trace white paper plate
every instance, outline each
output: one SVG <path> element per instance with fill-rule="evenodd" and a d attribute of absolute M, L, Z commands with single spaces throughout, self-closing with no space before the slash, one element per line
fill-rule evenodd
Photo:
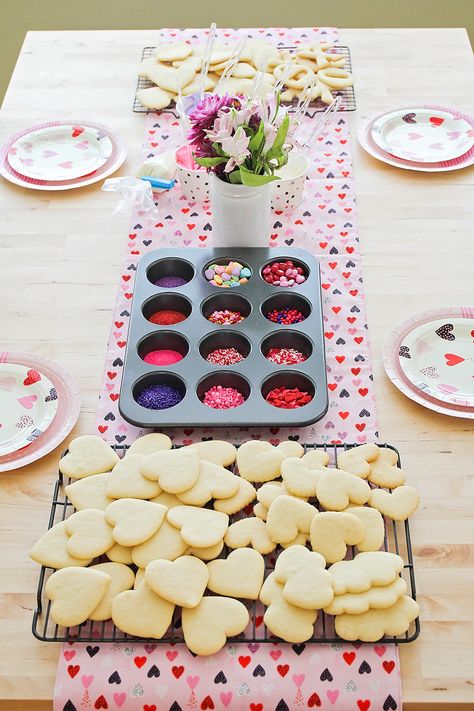
<path fill-rule="evenodd" d="M 372 156 L 378 160 L 392 166 L 400 168 L 404 170 L 410 170 L 424 172 L 444 172 L 462 169 L 474 165 L 474 146 L 461 156 L 452 160 L 433 163 L 425 163 L 407 160 L 397 157 L 379 147 L 374 141 L 371 134 L 371 129 L 374 122 L 380 117 L 399 109 L 393 109 L 369 117 L 363 121 L 358 130 L 358 139 L 361 146 Z M 444 111 L 454 116 L 458 116 L 464 119 L 474 128 L 474 117 L 461 113 L 457 109 L 428 104 L 424 104 L 423 107 L 433 110 L 440 111 Z M 404 107 L 403 112 L 405 113 L 410 111 L 410 107 Z"/>
<path fill-rule="evenodd" d="M 459 116 L 455 116 L 445 111 L 414 107 L 410 110 L 402 110 L 389 112 L 378 118 L 371 125 L 371 136 L 375 143 L 382 149 L 397 157 L 416 162 L 429 163 L 452 160 L 465 154 L 474 144 L 474 129 L 466 120 Z"/>
<path fill-rule="evenodd" d="M 414 315 L 395 328 L 386 339 L 383 350 L 383 363 L 388 376 L 392 382 L 406 397 L 428 409 L 444 415 L 469 419 L 474 419 L 474 408 L 449 402 L 445 402 L 433 396 L 428 392 L 420 388 L 408 379 L 400 364 L 400 347 L 407 336 L 420 326 L 435 321 L 442 321 L 442 325 L 449 324 L 456 319 L 463 319 L 474 320 L 474 308 L 466 307 L 450 307 L 452 308 L 438 309 L 429 311 Z M 450 352 L 451 348 L 447 348 L 445 352 Z"/>
<path fill-rule="evenodd" d="M 105 164 L 112 154 L 113 147 L 110 139 L 103 130 L 71 123 L 57 126 L 46 127 L 32 131 L 26 135 L 14 141 L 8 151 L 8 161 L 12 168 L 22 175 L 27 177 L 50 181 L 57 181 L 68 180 L 85 176 L 93 172 Z"/>
<path fill-rule="evenodd" d="M 0 456 L 6 455 L 26 447 L 43 435 L 53 420 L 58 407 L 58 396 L 52 382 L 37 370 L 22 365 L 11 363 L 0 363 Z"/>
<path fill-rule="evenodd" d="M 407 378 L 417 387 L 440 401 L 466 407 L 474 407 L 474 318 L 453 318 L 451 319 L 436 319 L 415 327 L 401 342 L 399 350 L 399 359 L 400 365 Z"/>

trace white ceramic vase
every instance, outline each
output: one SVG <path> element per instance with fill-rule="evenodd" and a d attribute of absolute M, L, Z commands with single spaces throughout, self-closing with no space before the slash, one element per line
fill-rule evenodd
<path fill-rule="evenodd" d="M 215 246 L 256 247 L 268 245 L 271 227 L 270 183 L 256 187 L 250 187 L 239 184 L 233 184 L 224 182 L 213 173 L 211 183 L 211 204 L 213 224 L 213 240 Z"/>

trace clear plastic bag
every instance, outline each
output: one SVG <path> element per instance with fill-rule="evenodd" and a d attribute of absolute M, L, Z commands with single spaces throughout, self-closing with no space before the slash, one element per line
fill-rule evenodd
<path fill-rule="evenodd" d="M 123 213 L 131 213 L 137 209 L 141 214 L 158 218 L 159 213 L 155 204 L 154 200 L 152 187 L 149 182 L 133 177 L 128 176 L 126 177 L 107 179 L 103 184 L 101 189 L 105 191 L 118 193 L 119 200 L 112 214 Z"/>

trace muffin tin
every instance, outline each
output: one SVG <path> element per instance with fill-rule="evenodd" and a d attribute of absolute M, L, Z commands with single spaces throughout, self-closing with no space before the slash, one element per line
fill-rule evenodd
<path fill-rule="evenodd" d="M 328 401 L 321 298 L 319 262 L 309 253 L 302 249 L 234 248 L 155 250 L 141 258 L 137 270 L 119 404 L 120 414 L 129 422 L 139 427 L 204 426 L 306 426 L 319 420 L 327 411 Z M 251 269 L 252 275 L 246 284 L 224 289 L 209 283 L 204 276 L 205 269 L 212 263 L 224 264 L 233 259 Z M 269 285 L 262 278 L 261 271 L 267 263 L 289 259 L 304 268 L 307 278 L 303 284 L 285 288 Z M 144 388 L 154 384 L 170 385 L 180 392 L 182 399 L 176 406 L 161 410 L 148 409 L 139 405 L 135 398 Z M 314 394 L 311 402 L 300 408 L 285 409 L 272 406 L 264 400 L 270 390 L 280 386 L 300 388 Z M 226 410 L 214 409 L 202 403 L 203 394 L 214 385 L 237 388 L 246 399 L 243 405 Z M 303 363 L 291 366 L 272 363 L 264 356 L 272 346 L 296 348 L 308 357 Z M 217 366 L 205 360 L 211 350 L 235 346 L 245 357 L 241 362 L 228 366 Z M 178 350 L 185 357 L 171 366 L 152 366 L 143 361 L 144 354 L 157 349 Z M 275 308 L 298 308 L 306 318 L 303 322 L 289 325 L 277 325 L 263 315 Z M 186 313 L 187 319 L 177 324 L 161 326 L 147 320 L 156 310 L 173 309 Z M 240 311 L 246 319 L 234 325 L 213 324 L 207 318 L 213 311 L 226 309 Z M 154 283 L 162 276 L 183 276 L 188 283 L 176 288 L 159 288 Z"/>

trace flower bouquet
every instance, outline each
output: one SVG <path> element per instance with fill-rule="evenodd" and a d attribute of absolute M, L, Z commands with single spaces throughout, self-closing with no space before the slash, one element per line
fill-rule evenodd
<path fill-rule="evenodd" d="M 213 218 L 213 235 L 225 245 L 254 246 L 267 244 L 270 231 L 270 182 L 278 180 L 278 170 L 288 162 L 288 154 L 293 146 L 294 121 L 280 104 L 279 93 L 260 100 L 238 96 L 209 94 L 203 99 L 189 116 L 191 126 L 188 136 L 195 162 L 212 173 L 211 186 L 211 195 Z"/>

